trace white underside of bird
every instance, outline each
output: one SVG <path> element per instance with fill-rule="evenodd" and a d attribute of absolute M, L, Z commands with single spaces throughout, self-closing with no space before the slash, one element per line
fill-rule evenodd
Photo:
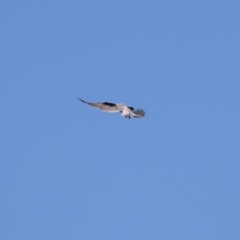
<path fill-rule="evenodd" d="M 107 102 L 99 103 L 100 102 L 95 103 L 87 102 L 79 98 L 77 98 L 81 101 L 89 105 L 105 112 L 112 113 L 120 112 L 122 114 L 120 115 L 130 119 L 131 115 L 132 116 L 136 118 L 140 118 L 145 116 L 145 111 L 141 109 L 134 110 L 134 108 L 132 107 L 128 107 L 127 105 L 120 103 L 116 104 Z"/>
<path fill-rule="evenodd" d="M 123 112 L 122 110 L 121 116 L 128 117 L 128 116 L 132 116 L 136 117 L 138 116 L 125 105 L 123 105 Z"/>

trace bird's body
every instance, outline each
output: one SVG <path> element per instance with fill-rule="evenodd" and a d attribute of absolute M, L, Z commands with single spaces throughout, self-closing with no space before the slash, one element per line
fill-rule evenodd
<path fill-rule="evenodd" d="M 132 116 L 136 118 L 140 118 L 145 116 L 145 111 L 141 109 L 134 110 L 134 108 L 133 107 L 129 107 L 124 104 L 121 103 L 117 104 L 107 102 L 99 103 L 100 102 L 95 103 L 87 102 L 79 98 L 78 99 L 82 102 L 106 112 L 110 113 L 114 113 L 119 112 L 122 114 L 120 115 L 130 119 L 131 115 Z"/>

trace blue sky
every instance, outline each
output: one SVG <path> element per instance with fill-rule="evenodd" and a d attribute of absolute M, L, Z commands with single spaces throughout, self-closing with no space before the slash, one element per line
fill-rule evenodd
<path fill-rule="evenodd" d="M 209 239 L 213 240 L 240 239 L 240 123 L 240 27 L 239 1 L 38 1 L 4 1 L 0 3 L 1 52 L 0 57 L 1 144 L 0 159 L 0 239 L 90 239 L 116 240 L 149 239 Z M 146 118 L 128 120 L 117 114 L 107 114 L 84 105 L 75 97 L 80 97 L 87 101 L 122 103 L 146 110 Z"/>

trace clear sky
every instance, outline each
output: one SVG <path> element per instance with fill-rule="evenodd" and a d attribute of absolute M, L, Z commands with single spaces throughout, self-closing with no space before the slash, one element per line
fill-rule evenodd
<path fill-rule="evenodd" d="M 131 1 L 100 1 L 96 0 L 72 1 L 20 1 L 2 0 L 0 4 L 0 127 L 0 239 L 6 240 L 49 239 L 118 240 L 147 239 L 240 240 L 240 1 Z M 80 102 L 77 97 L 92 102 L 104 102 L 123 103 L 146 111 L 146 118 L 127 120 L 118 114 L 103 113 Z"/>

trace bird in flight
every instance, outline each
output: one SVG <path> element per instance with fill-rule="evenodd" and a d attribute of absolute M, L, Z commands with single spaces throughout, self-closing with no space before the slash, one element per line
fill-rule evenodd
<path fill-rule="evenodd" d="M 107 102 L 99 103 L 100 102 L 95 103 L 87 102 L 81 99 L 81 98 L 77 98 L 81 101 L 91 106 L 99 109 L 105 112 L 114 113 L 119 112 L 122 114 L 120 115 L 130 119 L 131 117 L 132 116 L 136 118 L 140 118 L 145 116 L 145 111 L 141 109 L 134 110 L 134 108 L 133 107 L 129 107 L 124 104 L 121 103 L 117 104 Z"/>

